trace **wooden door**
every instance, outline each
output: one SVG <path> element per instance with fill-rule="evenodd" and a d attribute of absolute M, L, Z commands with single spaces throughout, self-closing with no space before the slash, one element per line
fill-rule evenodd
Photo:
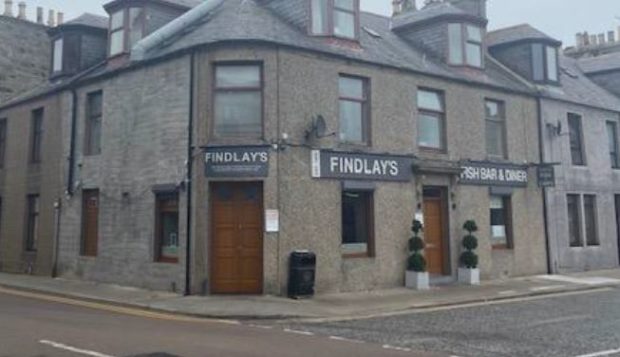
<path fill-rule="evenodd" d="M 444 259 L 445 253 L 444 244 L 445 228 L 443 192 L 439 189 L 424 189 L 424 203 L 423 207 L 424 217 L 424 237 L 426 244 L 425 251 L 425 255 L 427 262 L 427 269 L 430 274 L 443 275 L 445 272 L 445 263 Z"/>
<path fill-rule="evenodd" d="M 215 294 L 262 294 L 263 268 L 263 220 L 262 187 L 260 183 L 214 183 L 211 187 L 211 200 L 212 204 L 211 223 L 211 292 Z"/>
<path fill-rule="evenodd" d="M 82 247 L 82 255 L 87 256 L 97 256 L 98 248 L 98 228 L 99 206 L 99 190 L 84 190 L 82 196 L 83 200 L 82 205 L 83 212 Z"/>

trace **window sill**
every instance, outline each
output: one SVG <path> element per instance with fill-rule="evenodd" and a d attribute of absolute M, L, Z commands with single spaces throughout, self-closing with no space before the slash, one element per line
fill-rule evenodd
<path fill-rule="evenodd" d="M 177 264 L 179 263 L 179 259 L 177 258 L 160 258 L 156 260 L 155 259 L 155 263 L 162 264 Z"/>
<path fill-rule="evenodd" d="M 435 154 L 447 155 L 448 154 L 447 149 L 441 149 L 429 147 L 419 146 L 419 150 L 424 153 Z"/>
<path fill-rule="evenodd" d="M 493 250 L 506 251 L 512 251 L 513 249 L 514 248 L 507 246 L 509 245 L 503 244 L 493 244 L 492 247 Z"/>
<path fill-rule="evenodd" d="M 373 258 L 371 255 L 366 252 L 364 253 L 343 253 L 342 256 L 343 259 L 358 259 L 369 258 Z"/>

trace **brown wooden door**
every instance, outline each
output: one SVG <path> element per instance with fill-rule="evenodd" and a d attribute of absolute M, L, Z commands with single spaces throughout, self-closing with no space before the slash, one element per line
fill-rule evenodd
<path fill-rule="evenodd" d="M 97 256 L 98 248 L 98 228 L 99 206 L 99 190 L 84 190 L 82 195 L 83 199 L 83 222 L 82 255 L 87 256 Z"/>
<path fill-rule="evenodd" d="M 424 237 L 426 244 L 425 251 L 425 255 L 427 262 L 427 269 L 430 274 L 444 275 L 445 271 L 445 266 L 444 257 L 445 253 L 444 246 L 444 208 L 443 195 L 440 189 L 432 189 L 430 190 L 425 190 L 424 205 Z"/>
<path fill-rule="evenodd" d="M 217 294 L 262 294 L 263 268 L 263 220 L 262 187 L 260 183 L 213 183 L 211 189 L 212 211 L 211 265 L 211 292 Z"/>

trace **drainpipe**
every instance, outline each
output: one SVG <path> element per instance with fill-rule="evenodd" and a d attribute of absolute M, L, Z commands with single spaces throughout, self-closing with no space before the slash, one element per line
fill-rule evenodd
<path fill-rule="evenodd" d="M 73 184 L 75 173 L 75 151 L 76 141 L 77 121 L 77 117 L 78 95 L 76 89 L 73 88 L 71 91 L 72 95 L 72 115 L 71 122 L 70 145 L 70 149 L 68 161 L 69 161 L 69 167 L 67 183 L 66 189 L 66 193 L 68 196 L 72 196 L 74 192 L 73 188 Z"/>
<path fill-rule="evenodd" d="M 544 232 L 545 237 L 546 249 L 547 266 L 547 270 L 548 274 L 553 274 L 553 267 L 551 255 L 551 246 L 548 227 L 549 223 L 547 209 L 548 204 L 547 201 L 547 191 L 546 187 L 542 187 L 543 203 Z M 540 164 L 542 164 L 545 162 L 544 153 L 544 139 L 543 141 L 544 130 L 541 98 L 540 95 L 537 95 L 537 112 L 539 131 L 539 142 Z"/>
<path fill-rule="evenodd" d="M 190 56 L 190 76 L 189 101 L 188 136 L 187 159 L 186 196 L 187 194 L 186 240 L 186 264 L 185 268 L 186 272 L 185 283 L 185 290 L 184 295 L 191 295 L 191 258 L 192 214 L 192 191 L 193 169 L 193 126 L 194 106 L 195 64 L 195 53 L 193 50 Z"/>
<path fill-rule="evenodd" d="M 59 248 L 60 226 L 61 204 L 61 200 L 57 199 L 54 203 L 54 219 L 55 225 L 54 225 L 53 248 L 53 255 L 52 260 L 53 258 L 52 269 L 52 278 L 56 278 L 58 274 L 58 264 Z"/>

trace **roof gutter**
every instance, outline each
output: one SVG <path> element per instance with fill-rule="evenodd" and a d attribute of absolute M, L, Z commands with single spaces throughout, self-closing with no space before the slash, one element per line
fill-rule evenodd
<path fill-rule="evenodd" d="M 203 18 L 209 14 L 222 4 L 224 3 L 224 0 L 206 0 L 201 4 L 192 9 L 140 41 L 132 48 L 131 55 L 131 61 L 139 61 L 144 60 L 148 51 L 166 41 L 170 39 L 177 34 L 182 31 L 187 27 Z"/>

